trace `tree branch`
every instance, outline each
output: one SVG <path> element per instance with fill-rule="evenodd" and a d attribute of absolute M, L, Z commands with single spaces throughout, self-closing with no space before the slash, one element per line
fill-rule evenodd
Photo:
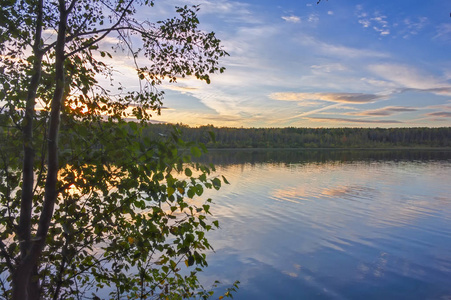
<path fill-rule="evenodd" d="M 70 14 L 73 9 L 74 8 L 77 1 L 78 0 L 72 0 L 69 6 L 66 10 L 66 12 L 65 10 L 66 14 Z"/>
<path fill-rule="evenodd" d="M 88 43 L 82 47 L 75 50 L 65 55 L 65 58 L 72 56 L 74 54 L 84 50 L 88 48 L 106 37 L 110 32 L 120 30 L 116 28 L 122 23 L 122 22 L 126 15 L 128 10 L 134 1 L 135 0 L 131 0 L 125 8 L 124 10 L 117 21 L 112 27 L 101 30 L 98 30 L 98 33 L 103 32 L 105 33 L 100 36 L 100 37 Z M 66 42 L 69 42 L 75 38 L 87 34 L 81 34 L 77 36 L 71 36 L 67 38 Z M 90 34 L 95 34 L 94 31 Z"/>
<path fill-rule="evenodd" d="M 6 249 L 6 245 L 4 244 L 3 240 L 0 240 L 0 252 L 3 258 L 4 256 L 6 263 L 6 264 L 11 273 L 14 271 L 14 266 L 13 264 L 10 256 Z"/>

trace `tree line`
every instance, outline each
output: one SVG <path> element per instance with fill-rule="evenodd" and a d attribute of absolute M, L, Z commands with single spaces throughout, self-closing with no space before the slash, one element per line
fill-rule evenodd
<path fill-rule="evenodd" d="M 405 128 L 297 128 L 293 127 L 281 128 L 245 128 L 215 127 L 211 125 L 198 127 L 191 127 L 177 123 L 175 127 L 182 132 L 185 141 L 202 142 L 209 148 L 376 148 L 409 147 L 451 147 L 451 127 L 429 128 L 425 127 Z M 173 129 L 175 125 L 163 124 L 148 124 L 143 126 L 143 135 L 155 138 L 168 135 Z"/>

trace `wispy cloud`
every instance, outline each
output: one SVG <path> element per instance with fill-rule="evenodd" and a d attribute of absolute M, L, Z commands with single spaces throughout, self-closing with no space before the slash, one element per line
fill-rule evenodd
<path fill-rule="evenodd" d="M 409 88 L 401 89 L 400 92 L 405 92 L 412 91 L 417 92 L 432 93 L 438 95 L 444 95 L 446 96 L 451 95 L 451 86 L 449 87 L 430 88 Z"/>
<path fill-rule="evenodd" d="M 400 88 L 407 88 L 412 90 L 423 91 L 439 94 L 449 94 L 451 87 L 446 81 L 436 77 L 436 76 L 419 71 L 417 68 L 409 66 L 396 64 L 379 64 L 377 65 L 371 65 L 367 68 L 375 74 L 396 84 Z"/>
<path fill-rule="evenodd" d="M 324 74 L 328 73 L 346 71 L 348 68 L 342 64 L 340 63 L 329 63 L 331 64 L 313 65 L 311 67 L 312 73 L 317 74 Z"/>
<path fill-rule="evenodd" d="M 424 16 L 410 17 L 402 19 L 394 17 L 390 22 L 388 16 L 379 11 L 375 11 L 370 13 L 364 10 L 362 5 L 356 5 L 356 13 L 359 23 L 365 28 L 371 29 L 377 32 L 381 36 L 393 35 L 395 37 L 401 37 L 406 39 L 418 34 L 430 23 L 429 18 Z M 444 31 L 439 29 L 439 32 L 445 32 L 446 34 L 446 27 Z"/>
<path fill-rule="evenodd" d="M 319 16 L 316 14 L 310 14 L 307 19 L 308 22 L 311 23 L 318 23 L 319 21 Z"/>
<path fill-rule="evenodd" d="M 437 105 L 430 105 L 425 107 L 425 109 L 437 109 L 441 111 L 450 111 L 451 113 L 451 100 L 450 100 L 446 103 L 445 103 Z"/>
<path fill-rule="evenodd" d="M 357 15 L 359 24 L 360 24 L 365 28 L 370 28 L 374 30 L 380 34 L 382 36 L 386 36 L 390 34 L 390 30 L 389 25 L 387 20 L 387 16 L 384 15 L 377 11 L 370 15 L 370 14 L 364 11 L 362 6 L 358 4 L 357 9 Z"/>
<path fill-rule="evenodd" d="M 326 118 L 312 117 L 308 117 L 306 118 L 312 121 L 323 122 L 327 122 L 348 123 L 360 123 L 381 124 L 398 124 L 403 122 L 396 120 L 376 120 L 356 119 L 336 118 Z"/>
<path fill-rule="evenodd" d="M 190 87 L 177 85 L 173 85 L 167 88 L 169 89 L 183 93 L 181 94 L 192 92 L 198 89 L 197 87 Z"/>
<path fill-rule="evenodd" d="M 373 50 L 369 49 L 349 47 L 342 45 L 329 43 L 321 41 L 311 36 L 301 35 L 299 38 L 300 43 L 305 46 L 309 46 L 313 48 L 316 53 L 321 53 L 334 56 L 348 58 L 356 59 L 361 58 L 388 58 L 390 55 L 386 53 Z"/>
<path fill-rule="evenodd" d="M 336 104 L 329 105 L 316 109 L 305 112 L 302 113 L 288 118 L 289 120 L 307 116 L 315 114 L 338 107 L 344 104 L 342 103 L 334 103 Z"/>
<path fill-rule="evenodd" d="M 282 16 L 281 18 L 286 21 L 292 23 L 299 23 L 301 20 L 301 18 L 297 16 L 292 15 L 290 16 Z"/>
<path fill-rule="evenodd" d="M 286 21 L 291 23 L 295 23 L 306 22 L 315 24 L 319 22 L 319 16 L 316 14 L 314 13 L 309 15 L 305 17 L 294 16 L 296 15 L 282 16 L 281 18 Z"/>
<path fill-rule="evenodd" d="M 445 24 L 440 24 L 437 28 L 437 33 L 434 37 L 435 39 L 439 39 L 447 41 L 451 41 L 451 24 L 449 23 L 443 23 Z"/>
<path fill-rule="evenodd" d="M 251 8 L 249 4 L 242 1 L 234 1 L 224 0 L 220 1 L 210 0 L 164 0 L 162 4 L 168 5 L 174 7 L 174 6 L 195 5 L 199 5 L 200 9 L 199 14 L 200 16 L 209 14 L 214 15 L 216 19 L 221 19 L 229 23 L 260 23 L 261 21 L 255 17 L 255 13 L 253 13 Z"/>
<path fill-rule="evenodd" d="M 451 112 L 434 112 L 430 113 L 426 114 L 426 115 L 434 117 L 449 118 L 451 118 Z"/>
<path fill-rule="evenodd" d="M 315 100 L 319 100 L 331 102 L 344 103 L 367 103 L 374 102 L 378 100 L 385 99 L 386 96 L 378 95 L 374 94 L 356 93 L 302 93 L 284 92 L 279 93 L 272 93 L 269 98 L 284 101 L 292 101 Z"/>
<path fill-rule="evenodd" d="M 381 108 L 379 109 L 362 111 L 360 112 L 353 112 L 347 113 L 348 115 L 369 116 L 389 116 L 397 113 L 408 112 L 413 112 L 418 110 L 418 109 L 410 107 L 394 106 L 390 106 L 388 107 Z"/>
<path fill-rule="evenodd" d="M 426 17 L 419 17 L 415 18 L 407 18 L 403 20 L 403 23 L 405 27 L 401 33 L 402 33 L 404 38 L 409 38 L 410 36 L 417 35 L 428 23 L 428 18 Z"/>

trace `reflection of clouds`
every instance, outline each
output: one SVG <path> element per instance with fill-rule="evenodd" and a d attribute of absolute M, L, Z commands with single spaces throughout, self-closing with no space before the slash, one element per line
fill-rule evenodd
<path fill-rule="evenodd" d="M 362 262 L 358 264 L 357 269 L 357 279 L 361 280 L 368 279 L 366 278 L 370 276 L 377 277 L 383 277 L 386 271 L 388 262 L 389 262 L 389 254 L 385 252 L 380 252 L 376 259 L 377 260 L 370 263 L 364 263 Z"/>
<path fill-rule="evenodd" d="M 285 271 L 282 271 L 282 273 L 289 276 L 293 278 L 297 278 L 299 275 L 297 273 Z"/>
<path fill-rule="evenodd" d="M 324 195 L 334 197 L 347 197 L 347 198 L 351 197 L 368 198 L 373 199 L 374 197 L 378 195 L 378 193 L 375 189 L 363 186 L 355 185 L 351 185 L 347 186 L 340 186 L 329 188 L 324 189 L 321 194 Z"/>
<path fill-rule="evenodd" d="M 307 197 L 309 196 L 309 194 L 307 190 L 307 187 L 303 186 L 299 187 L 292 187 L 281 189 L 276 189 L 271 192 L 270 197 L 277 201 L 286 201 L 294 203 L 300 203 L 302 202 L 297 200 L 300 200 L 305 201 L 309 201 Z"/>
<path fill-rule="evenodd" d="M 329 242 L 341 245 L 358 240 L 358 234 L 352 230 L 356 229 L 353 224 L 360 223 L 363 218 L 365 227 L 382 228 L 404 227 L 414 223 L 417 218 L 433 216 L 451 203 L 440 190 L 432 199 L 420 195 L 426 192 L 415 184 L 415 178 L 411 178 L 412 174 L 428 170 L 419 165 L 417 170 L 407 170 L 398 174 L 387 175 L 393 168 L 376 162 L 369 167 L 366 163 L 349 164 L 325 163 L 319 164 L 307 163 L 286 167 L 264 164 L 238 164 L 218 167 L 218 173 L 223 174 L 232 184 L 221 190 L 230 202 L 224 208 L 227 215 L 233 217 L 234 211 L 243 217 L 250 217 L 256 220 L 263 219 L 268 222 L 268 216 L 276 220 L 281 216 L 285 215 L 284 223 L 300 220 L 311 227 L 334 234 L 340 233 L 346 235 L 340 239 L 329 238 Z M 239 205 L 238 211 L 234 207 L 234 198 L 247 200 Z M 267 201 L 272 205 L 268 208 L 260 206 Z M 443 185 L 444 178 L 437 179 L 436 184 Z M 249 199 L 246 190 L 254 195 Z M 296 209 L 301 202 L 303 208 Z M 342 228 L 347 228 L 347 232 L 341 232 Z M 425 187 L 429 186 L 424 181 Z M 290 212 L 286 215 L 287 208 Z M 260 211 L 256 216 L 255 211 Z M 399 179 L 400 174 L 403 179 Z M 395 176 L 393 180 L 390 176 Z"/>
<path fill-rule="evenodd" d="M 449 227 L 442 228 L 439 224 L 449 224 L 448 216 L 451 209 L 449 197 L 449 164 L 430 162 L 426 164 L 409 162 L 343 162 L 271 164 L 255 159 L 251 163 L 222 165 L 216 169 L 232 183 L 213 195 L 215 202 L 213 215 L 219 218 L 222 229 L 213 233 L 219 235 L 210 240 L 221 258 L 223 252 L 233 252 L 237 256 L 235 264 L 228 261 L 234 271 L 230 277 L 235 278 L 238 273 L 240 281 L 251 284 L 258 278 L 280 278 L 322 291 L 331 298 L 342 299 L 341 291 L 334 291 L 334 283 L 354 284 L 382 282 L 401 276 L 407 280 L 424 280 L 431 270 L 448 273 L 451 268 L 450 258 L 444 245 L 449 244 Z M 332 278 L 333 284 L 325 283 L 324 278 Z M 441 242 L 443 236 L 448 242 Z"/>
<path fill-rule="evenodd" d="M 320 195 L 327 196 L 329 199 L 337 201 L 334 203 L 339 206 L 342 210 L 341 212 L 349 216 L 348 218 L 336 218 L 342 221 L 346 222 L 352 218 L 352 210 L 358 210 L 358 214 L 366 218 L 366 224 L 379 228 L 407 226 L 419 217 L 431 215 L 440 210 L 442 203 L 435 201 L 431 202 L 427 199 L 395 193 L 391 191 L 380 190 L 363 186 L 349 185 L 324 188 Z M 348 206 L 346 202 L 340 204 L 339 200 L 351 200 L 355 202 L 355 206 Z"/>
<path fill-rule="evenodd" d="M 327 189 L 322 192 L 322 194 L 330 196 L 342 196 L 348 194 L 349 194 L 352 192 L 352 188 L 350 187 L 339 187 L 337 188 Z"/>

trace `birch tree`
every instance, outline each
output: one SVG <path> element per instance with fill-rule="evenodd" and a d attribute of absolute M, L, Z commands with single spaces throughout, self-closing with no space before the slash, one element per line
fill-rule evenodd
<path fill-rule="evenodd" d="M 183 142 L 177 132 L 156 140 L 147 140 L 140 137 L 141 124 L 125 122 L 131 117 L 144 124 L 155 113 L 159 114 L 164 93 L 159 89 L 163 81 L 175 82 L 180 77 L 191 76 L 209 83 L 211 74 L 223 71 L 217 60 L 226 55 L 214 33 L 207 33 L 198 29 L 197 7 L 177 7 L 175 17 L 157 22 L 136 19 L 137 11 L 154 6 L 154 1 L 142 0 L 2 0 L 0 6 L 0 114 L 1 118 L 0 175 L 0 229 L 0 281 L 3 297 L 15 299 L 79 299 L 83 297 L 102 298 L 106 292 L 112 298 L 119 299 L 125 296 L 139 298 L 205 298 L 212 295 L 198 283 L 196 273 L 207 265 L 205 251 L 212 248 L 204 234 L 219 224 L 207 222 L 211 200 L 196 202 L 205 188 L 220 188 L 221 180 L 211 174 L 213 168 L 191 163 L 191 157 L 200 155 L 205 147 Z M 130 56 L 140 89 L 130 91 L 114 81 L 115 68 L 110 58 Z M 111 79 L 108 89 L 99 83 L 99 78 Z M 117 41 L 114 48 L 107 46 L 106 38 Z"/>

